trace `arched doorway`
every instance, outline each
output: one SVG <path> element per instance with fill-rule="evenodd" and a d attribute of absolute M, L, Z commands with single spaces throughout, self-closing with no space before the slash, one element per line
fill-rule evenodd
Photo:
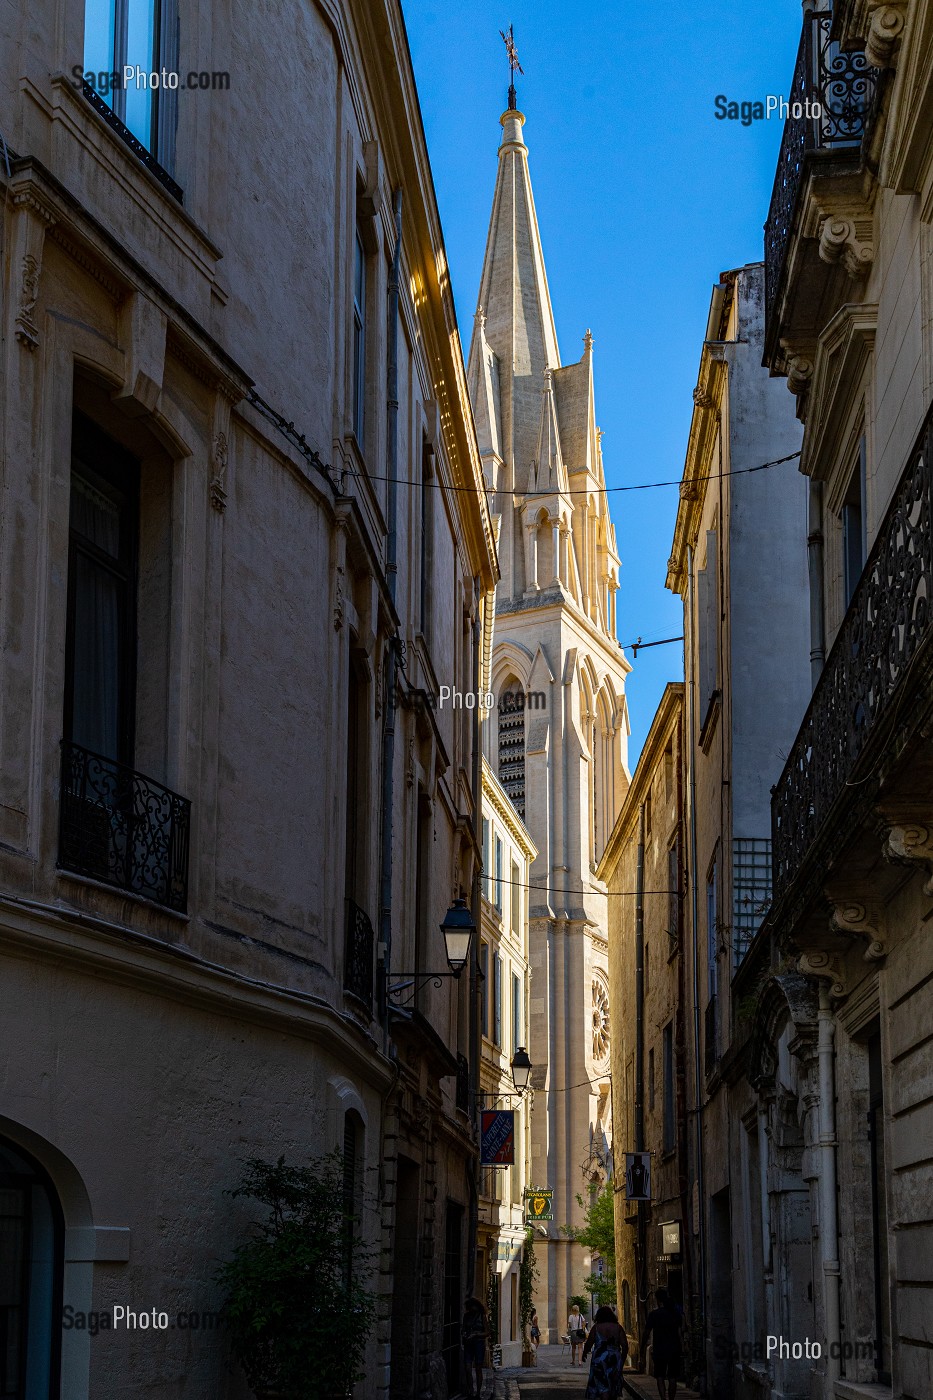
<path fill-rule="evenodd" d="M 64 1228 L 61 1207 L 56 1193 L 44 1170 L 19 1147 L 0 1137 L 0 1400 L 54 1400 L 60 1394 L 60 1358 Z"/>

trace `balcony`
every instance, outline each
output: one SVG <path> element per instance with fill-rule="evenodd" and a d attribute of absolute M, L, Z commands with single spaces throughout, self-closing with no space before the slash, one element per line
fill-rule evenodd
<path fill-rule="evenodd" d="M 773 882 L 776 902 L 789 889 L 816 845 L 829 835 L 839 844 L 844 807 L 867 789 L 877 762 L 866 750 L 875 751 L 897 721 L 910 727 L 914 711 L 907 696 L 920 686 L 918 656 L 928 650 L 933 627 L 933 503 L 931 499 L 931 459 L 933 455 L 933 412 L 931 408 L 875 541 L 772 798 Z"/>
<path fill-rule="evenodd" d="M 778 340 L 788 334 L 806 339 L 823 328 L 836 307 L 826 308 L 827 279 L 845 285 L 845 267 L 820 262 L 816 235 L 804 240 L 811 245 L 796 271 L 789 306 L 781 308 L 788 288 L 789 256 L 794 233 L 801 222 L 802 192 L 811 179 L 835 181 L 859 171 L 862 141 L 870 121 L 877 84 L 877 72 L 868 65 L 863 51 L 844 51 L 831 36 L 832 16 L 831 12 L 805 14 L 788 105 L 790 112 L 785 124 L 765 233 L 766 363 L 772 363 L 780 354 Z"/>
<path fill-rule="evenodd" d="M 191 802 L 142 774 L 77 745 L 63 741 L 60 802 L 59 867 L 153 901 L 182 914 L 187 907 L 190 819 Z"/>
<path fill-rule="evenodd" d="M 346 916 L 344 975 L 344 991 L 355 1000 L 371 1018 L 373 1009 L 375 936 L 371 921 L 363 909 L 348 898 Z"/>

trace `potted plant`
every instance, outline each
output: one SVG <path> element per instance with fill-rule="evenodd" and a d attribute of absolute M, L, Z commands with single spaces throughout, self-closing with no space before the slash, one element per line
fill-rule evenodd
<path fill-rule="evenodd" d="M 282 1156 L 273 1164 L 256 1157 L 246 1161 L 242 1183 L 228 1194 L 258 1202 L 264 1212 L 217 1274 L 224 1297 L 224 1315 L 233 1351 L 257 1400 L 343 1400 L 362 1376 L 361 1366 L 375 1309 L 374 1295 L 365 1288 L 366 1252 L 356 1236 L 355 1222 L 343 1212 L 342 1158 L 339 1153 L 316 1160 L 311 1167 L 289 1167 Z"/>

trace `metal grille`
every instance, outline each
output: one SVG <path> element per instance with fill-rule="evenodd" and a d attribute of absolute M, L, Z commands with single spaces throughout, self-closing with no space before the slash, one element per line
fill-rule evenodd
<path fill-rule="evenodd" d="M 521 817 L 525 818 L 525 732 L 524 709 L 516 707 L 515 703 L 504 698 L 500 703 L 498 719 L 499 745 L 499 777 L 503 787 Z"/>
<path fill-rule="evenodd" d="M 826 11 L 805 15 L 788 104 L 791 112 L 785 124 L 765 233 L 766 313 L 769 320 L 774 309 L 787 246 L 793 226 L 806 155 L 809 151 L 832 151 L 861 146 L 877 84 L 877 72 L 868 66 L 863 51 L 844 51 L 830 37 L 832 14 Z M 793 115 L 797 103 L 802 114 Z"/>
<path fill-rule="evenodd" d="M 469 1112 L 470 1100 L 469 1063 L 467 1059 L 462 1053 L 458 1053 L 457 1058 L 456 1087 L 456 1095 L 455 1104 L 457 1108 L 465 1112 Z"/>
<path fill-rule="evenodd" d="M 733 968 L 738 969 L 769 907 L 771 894 L 771 840 L 760 838 L 736 838 L 733 844 Z"/>
<path fill-rule="evenodd" d="M 772 798 L 773 879 L 775 899 L 787 888 L 828 819 L 877 723 L 888 710 L 920 648 L 930 641 L 933 592 L 933 502 L 931 498 L 931 458 L 933 454 L 933 412 L 931 408 L 874 544 Z"/>
<path fill-rule="evenodd" d="M 358 1001 L 371 1015 L 373 1007 L 373 986 L 374 930 L 368 915 L 354 901 L 347 899 L 347 911 L 344 974 L 344 990 Z"/>
<path fill-rule="evenodd" d="M 146 168 L 179 203 L 183 203 L 183 190 L 145 146 L 129 129 L 95 90 L 86 83 L 82 83 L 83 95 L 108 125 Z"/>
<path fill-rule="evenodd" d="M 62 743 L 59 860 L 60 867 L 151 899 L 181 913 L 186 911 L 189 855 L 190 801 L 140 773 L 70 742 Z"/>

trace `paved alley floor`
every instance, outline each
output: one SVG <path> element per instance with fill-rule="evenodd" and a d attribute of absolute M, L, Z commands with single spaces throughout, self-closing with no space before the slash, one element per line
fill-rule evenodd
<path fill-rule="evenodd" d="M 583 1400 L 588 1376 L 588 1366 L 571 1367 L 569 1349 L 563 1349 L 558 1345 L 542 1345 L 538 1350 L 536 1367 L 530 1368 L 508 1368 L 495 1372 L 494 1400 L 548 1400 L 552 1397 L 574 1397 Z M 658 1400 L 658 1391 L 654 1378 L 626 1370 L 625 1379 L 629 1389 L 622 1395 L 641 1400 Z M 678 1400 L 698 1400 L 696 1392 L 679 1386 L 677 1392 Z M 490 1395 L 488 1378 L 484 1394 Z"/>

